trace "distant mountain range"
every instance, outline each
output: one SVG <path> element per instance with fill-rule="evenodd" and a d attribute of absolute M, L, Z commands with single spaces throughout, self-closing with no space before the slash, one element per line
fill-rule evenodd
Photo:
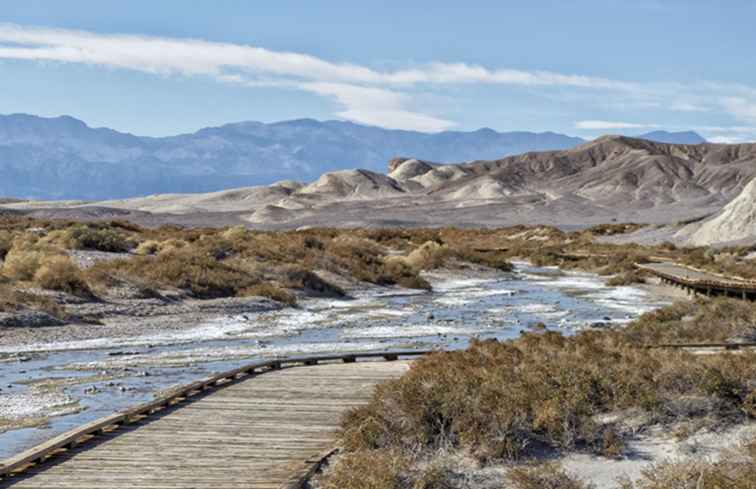
<path fill-rule="evenodd" d="M 569 149 L 583 143 L 583 139 L 555 133 L 509 132 L 501 133 L 487 128 L 469 132 L 448 131 L 434 134 L 378 128 L 340 121 L 295 120 L 275 123 L 243 122 L 202 129 L 194 133 L 160 138 L 135 136 L 104 128 L 92 128 L 72 117 L 45 118 L 22 114 L 0 116 L 0 197 L 40 199 L 112 199 L 160 193 L 201 192 L 264 184 L 286 179 L 305 181 L 315 180 L 323 173 L 342 169 L 361 168 L 377 171 L 383 170 L 388 159 L 404 155 L 436 162 L 458 162 L 493 159 L 533 151 Z M 693 132 L 673 133 L 658 131 L 640 137 L 664 142 L 694 144 L 705 141 Z"/>

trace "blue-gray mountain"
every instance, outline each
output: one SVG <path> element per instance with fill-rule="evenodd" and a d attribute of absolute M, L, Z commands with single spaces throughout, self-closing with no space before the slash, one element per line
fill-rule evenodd
<path fill-rule="evenodd" d="M 432 134 L 364 126 L 342 121 L 319 121 L 304 119 L 276 123 L 244 122 L 203 129 L 194 133 L 162 138 L 140 137 L 104 128 L 91 128 L 81 121 L 71 117 L 44 118 L 22 114 L 0 116 L 0 196 L 41 199 L 93 199 L 122 198 L 155 193 L 202 192 L 270 183 L 280 179 L 313 180 L 325 172 L 350 168 L 361 168 L 383 171 L 389 158 L 405 155 L 432 161 L 447 162 L 493 159 L 529 151 L 567 149 L 583 143 L 582 139 L 554 133 L 509 132 L 501 133 L 488 129 L 466 132 L 450 131 Z M 665 139 L 675 134 L 664 134 Z"/>

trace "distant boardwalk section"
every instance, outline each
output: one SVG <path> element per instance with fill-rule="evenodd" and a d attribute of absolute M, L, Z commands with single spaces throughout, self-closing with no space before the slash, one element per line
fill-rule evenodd
<path fill-rule="evenodd" d="M 728 296 L 748 300 L 756 300 L 756 281 L 744 279 L 737 277 L 730 277 L 674 263 L 654 263 L 656 264 L 636 265 L 639 269 L 647 271 L 657 276 L 665 283 L 683 288 L 692 293 L 696 293 L 708 296 Z"/>
<path fill-rule="evenodd" d="M 96 442 L 71 449 L 51 460 L 0 483 L 0 488 L 29 489 L 173 489 L 201 488 L 222 489 L 280 489 L 293 477 L 304 472 L 311 463 L 332 447 L 341 416 L 347 409 L 366 403 L 376 385 L 386 380 L 398 377 L 409 368 L 407 360 L 328 363 L 275 370 L 241 379 L 188 403 L 112 432 L 98 436 Z"/>

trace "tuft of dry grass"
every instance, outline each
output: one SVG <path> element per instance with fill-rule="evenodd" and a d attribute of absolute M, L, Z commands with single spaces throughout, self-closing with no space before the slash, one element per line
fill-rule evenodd
<path fill-rule="evenodd" d="M 428 241 L 411 251 L 404 259 L 405 263 L 415 270 L 430 270 L 438 268 L 444 265 L 450 254 L 448 247 L 435 241 Z"/>
<path fill-rule="evenodd" d="M 621 489 L 699 489 L 706 488 L 739 489 L 753 489 L 756 485 L 756 438 L 747 443 L 739 450 L 735 450 L 723 456 L 717 461 L 695 459 L 678 462 L 665 462 L 654 465 L 644 471 L 640 480 L 633 482 L 629 480 L 622 481 Z"/>
<path fill-rule="evenodd" d="M 64 307 L 60 305 L 53 299 L 49 297 L 24 291 L 15 286 L 10 286 L 4 283 L 0 283 L 0 312 L 16 312 L 28 308 L 32 308 L 43 311 L 62 320 L 66 315 Z"/>
<path fill-rule="evenodd" d="M 80 296 L 89 297 L 93 295 L 88 285 L 83 278 L 80 270 L 68 257 L 62 256 L 52 256 L 43 259 L 33 277 L 34 283 L 44 289 L 61 291 Z"/>
<path fill-rule="evenodd" d="M 517 466 L 508 470 L 506 478 L 512 489 L 587 489 L 595 487 L 586 483 L 575 476 L 566 472 L 562 467 L 554 463 Z"/>
<path fill-rule="evenodd" d="M 2 269 L 3 274 L 8 278 L 20 281 L 29 281 L 33 279 L 34 275 L 41 265 L 41 261 L 45 258 L 45 254 L 39 251 L 33 250 L 21 250 L 13 247 L 8 253 L 5 258 Z"/>
<path fill-rule="evenodd" d="M 255 285 L 239 290 L 237 294 L 239 296 L 256 296 L 269 298 L 281 303 L 292 306 L 297 303 L 296 297 L 286 290 L 276 285 L 269 283 L 260 283 Z"/>
<path fill-rule="evenodd" d="M 142 256 L 153 255 L 157 254 L 160 250 L 160 242 L 153 240 L 147 240 L 140 243 L 139 244 L 134 251 L 135 254 Z"/>
<path fill-rule="evenodd" d="M 320 482 L 321 489 L 400 489 L 405 487 L 403 474 L 409 468 L 409 462 L 407 458 L 395 452 L 381 450 L 350 453 L 338 458 L 337 462 L 322 478 Z"/>

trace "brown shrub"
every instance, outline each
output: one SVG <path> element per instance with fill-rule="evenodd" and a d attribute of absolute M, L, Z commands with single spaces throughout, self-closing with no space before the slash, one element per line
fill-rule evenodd
<path fill-rule="evenodd" d="M 717 298 L 710 300 L 700 300 L 693 302 L 682 302 L 644 314 L 637 320 L 628 325 L 626 332 L 629 337 L 636 342 L 645 344 L 679 342 L 724 342 L 736 337 L 748 337 L 756 334 L 756 304 L 751 302 L 724 298 Z"/>
<path fill-rule="evenodd" d="M 410 464 L 407 458 L 395 452 L 380 450 L 382 451 L 366 451 L 344 454 L 336 462 L 324 475 L 320 480 L 322 489 L 402 489 L 406 487 L 403 482 L 403 474 Z"/>
<path fill-rule="evenodd" d="M 510 271 L 514 268 L 509 260 L 509 253 L 498 251 L 477 251 L 469 247 L 463 247 L 454 249 L 454 255 L 460 260 L 485 266 L 506 272 Z"/>
<path fill-rule="evenodd" d="M 261 283 L 242 289 L 236 293 L 239 296 L 256 296 L 265 297 L 291 306 L 296 304 L 296 297 L 286 290 L 274 284 L 268 283 Z"/>
<path fill-rule="evenodd" d="M 344 421 L 342 439 L 346 450 L 381 449 L 401 450 L 408 453 L 450 446 L 466 450 L 483 460 L 500 458 L 516 459 L 537 448 L 585 449 L 617 456 L 622 444 L 620 433 L 608 431 L 614 427 L 597 424 L 595 415 L 633 407 L 654 413 L 659 420 L 675 412 L 669 405 L 682 396 L 695 396 L 708 399 L 710 409 L 696 415 L 742 419 L 747 386 L 756 376 L 756 354 L 698 357 L 688 354 L 634 348 L 620 333 L 588 331 L 569 338 L 552 332 L 525 335 L 514 341 L 503 343 L 489 341 L 474 343 L 468 350 L 430 355 L 416 362 L 402 378 L 379 387 L 369 405 L 350 412 Z"/>
<path fill-rule="evenodd" d="M 252 274 L 203 254 L 190 247 L 169 251 L 165 251 L 154 257 L 135 256 L 129 259 L 98 263 L 92 269 L 91 276 L 98 275 L 102 277 L 116 276 L 147 285 L 152 288 L 176 288 L 188 291 L 192 295 L 199 298 L 210 298 L 234 296 L 240 291 L 260 283 L 260 279 Z"/>
<path fill-rule="evenodd" d="M 13 240 L 13 234 L 8 231 L 0 230 L 0 261 L 4 260 L 7 254 L 10 250 L 12 246 Z"/>
<path fill-rule="evenodd" d="M 574 476 L 566 472 L 563 468 L 556 464 L 549 463 L 545 464 L 523 466 L 519 466 L 509 469 L 506 476 L 507 480 L 511 485 L 512 489 L 587 489 L 593 486 L 586 483 Z"/>
<path fill-rule="evenodd" d="M 281 276 L 282 285 L 289 288 L 304 290 L 310 293 L 320 295 L 331 297 L 342 297 L 346 296 L 346 292 L 340 287 L 325 280 L 313 272 L 296 266 L 287 266 L 277 271 L 277 275 Z"/>
<path fill-rule="evenodd" d="M 12 279 L 23 281 L 27 281 L 32 280 L 46 254 L 40 251 L 32 250 L 23 250 L 13 247 L 7 254 L 4 261 L 2 270 L 4 275 Z"/>
<path fill-rule="evenodd" d="M 0 312 L 15 312 L 27 308 L 42 310 L 55 317 L 62 319 L 66 316 L 65 308 L 57 303 L 53 298 L 21 290 L 17 287 L 2 283 L 0 283 Z"/>
<path fill-rule="evenodd" d="M 126 252 L 133 248 L 134 242 L 118 231 L 109 227 L 103 227 L 92 225 L 76 225 L 64 231 L 63 242 L 67 247 L 74 249 L 94 250 L 108 252 Z"/>
<path fill-rule="evenodd" d="M 449 256 L 449 249 L 445 246 L 441 245 L 434 241 L 428 241 L 411 251 L 404 259 L 405 263 L 415 270 L 431 270 L 443 266 L 447 257 Z"/>
<path fill-rule="evenodd" d="M 753 440 L 739 450 L 724 454 L 718 461 L 700 460 L 692 460 L 677 462 L 665 462 L 654 465 L 644 470 L 640 480 L 633 482 L 626 480 L 621 483 L 622 489 L 692 489 L 711 488 L 734 489 L 753 489 L 756 485 L 756 440 Z"/>
<path fill-rule="evenodd" d="M 136 248 L 134 252 L 138 255 L 144 256 L 149 255 L 153 255 L 158 253 L 160 249 L 160 242 L 153 240 L 147 240 L 140 243 Z"/>
<path fill-rule="evenodd" d="M 86 297 L 93 296 L 89 287 L 82 277 L 80 270 L 74 264 L 70 258 L 62 256 L 54 256 L 43 259 L 33 278 L 35 284 L 44 289 L 62 291 L 73 294 Z"/>

